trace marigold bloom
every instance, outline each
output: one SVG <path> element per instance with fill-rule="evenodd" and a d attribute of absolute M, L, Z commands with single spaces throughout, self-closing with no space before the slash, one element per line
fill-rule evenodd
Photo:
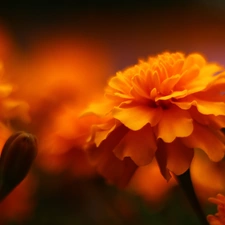
<path fill-rule="evenodd" d="M 177 175 L 184 173 L 189 168 L 193 155 L 193 148 L 199 148 L 206 152 L 209 158 L 213 161 L 218 161 L 223 158 L 225 147 L 223 139 L 223 135 L 220 129 L 225 126 L 225 98 L 224 94 L 225 88 L 225 73 L 222 73 L 223 68 L 217 64 L 209 63 L 199 54 L 191 54 L 185 57 L 182 53 L 169 53 L 167 52 L 155 57 L 151 57 L 146 61 L 141 60 L 138 64 L 118 73 L 110 79 L 108 85 L 105 90 L 105 98 L 102 103 L 92 104 L 86 111 L 91 112 L 98 116 L 109 119 L 103 124 L 96 124 L 93 128 L 92 140 L 98 149 L 99 157 L 103 156 L 104 152 L 109 151 L 118 159 L 131 161 L 137 166 L 143 166 L 149 164 L 155 156 L 160 167 L 161 173 L 166 179 L 170 178 L 170 170 Z M 105 164 L 105 169 L 107 169 L 108 164 Z M 109 140 L 114 138 L 113 142 Z"/>
<path fill-rule="evenodd" d="M 225 196 L 221 194 L 217 194 L 216 198 L 211 197 L 210 199 L 209 197 L 209 201 L 215 204 L 217 204 L 217 208 L 218 212 L 214 215 L 209 215 L 208 214 L 207 219 L 210 224 L 211 225 L 224 225 L 225 223 Z"/>
<path fill-rule="evenodd" d="M 96 174 L 94 167 L 90 163 L 87 156 L 83 150 L 84 145 L 86 144 L 86 140 L 90 132 L 90 128 L 89 123 L 96 122 L 96 118 L 92 117 L 88 118 L 79 118 L 79 108 L 70 106 L 71 107 L 64 107 L 55 114 L 53 121 L 49 126 L 43 128 L 39 138 L 40 140 L 40 151 L 38 157 L 38 163 L 46 170 L 54 173 L 58 173 L 69 169 L 72 174 L 77 177 L 91 176 Z"/>
<path fill-rule="evenodd" d="M 24 124 L 19 124 L 21 130 L 28 130 L 37 136 L 39 147 L 39 151 L 36 162 L 43 169 L 48 172 L 57 173 L 67 170 L 75 176 L 88 175 L 93 175 L 95 170 L 89 165 L 89 161 L 86 153 L 81 149 L 87 137 L 83 138 L 81 134 L 85 133 L 86 126 L 89 132 L 89 120 L 78 119 L 81 110 L 85 106 L 98 94 L 98 90 L 102 89 L 106 80 L 106 72 L 111 70 L 112 66 L 105 48 L 102 44 L 89 40 L 85 42 L 85 38 L 79 39 L 72 36 L 57 32 L 57 35 L 44 36 L 39 42 L 35 42 L 32 49 L 24 56 L 19 58 L 19 63 L 17 62 L 10 67 L 12 76 L 11 80 L 18 84 L 19 96 L 24 99 L 29 103 L 32 123 L 25 127 Z"/>

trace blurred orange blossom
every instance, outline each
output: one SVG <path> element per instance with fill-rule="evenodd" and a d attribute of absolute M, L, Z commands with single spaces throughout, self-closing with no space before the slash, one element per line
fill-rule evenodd
<path fill-rule="evenodd" d="M 224 225 L 225 223 L 225 196 L 221 194 L 217 194 L 216 198 L 212 197 L 209 198 L 209 201 L 215 204 L 217 204 L 217 208 L 218 212 L 214 215 L 209 215 L 208 214 L 207 219 L 210 225 Z"/>
<path fill-rule="evenodd" d="M 94 170 L 90 165 L 86 155 L 82 149 L 82 146 L 86 140 L 83 136 L 87 126 L 87 134 L 89 134 L 89 121 L 78 118 L 82 108 L 87 105 L 89 101 L 95 98 L 98 93 L 105 85 L 107 76 L 112 67 L 110 57 L 103 45 L 92 40 L 86 41 L 70 35 L 61 33 L 54 36 L 44 37 L 40 41 L 33 44 L 33 48 L 24 55 L 8 65 L 11 75 L 10 80 L 18 84 L 18 95 L 29 103 L 30 108 L 31 124 L 16 124 L 21 128 L 33 133 L 37 136 L 39 145 L 39 151 L 36 162 L 43 169 L 48 172 L 59 173 L 66 170 L 72 172 L 74 176 L 88 175 L 92 175 Z"/>
<path fill-rule="evenodd" d="M 32 48 L 28 51 L 15 57 L 14 61 L 8 63 L 8 68 L 11 80 L 18 84 L 19 94 L 25 96 L 33 107 L 45 98 L 49 99 L 53 102 L 62 100 L 74 100 L 74 99 L 80 103 L 84 100 L 92 98 L 97 90 L 105 84 L 108 72 L 109 75 L 112 67 L 110 57 L 105 47 L 101 44 L 93 40 L 86 40 L 72 35 L 57 33 L 58 34 L 53 33 L 50 37 L 44 35 L 39 41 L 32 43 Z M 76 98 L 77 95 L 83 98 Z"/>
<path fill-rule="evenodd" d="M 93 117 L 85 118 L 79 118 L 80 112 L 79 107 L 75 106 L 65 106 L 58 110 L 54 117 L 53 122 L 47 127 L 43 129 L 39 136 L 40 140 L 39 148 L 41 149 L 39 156 L 39 164 L 47 170 L 54 173 L 58 173 L 66 170 L 72 172 L 73 175 L 77 177 L 91 176 L 95 174 L 95 169 L 90 163 L 88 159 L 87 154 L 84 153 L 83 149 L 85 146 L 85 142 L 90 132 L 90 128 L 89 124 L 96 122 L 97 118 Z"/>
<path fill-rule="evenodd" d="M 170 53 L 166 52 L 155 57 L 149 57 L 147 61 L 140 60 L 138 64 L 118 73 L 110 79 L 106 88 L 103 100 L 90 105 L 85 112 L 85 114 L 92 114 L 105 119 L 104 123 L 96 124 L 92 126 L 92 134 L 89 140 L 92 144 L 88 151 L 90 156 L 101 173 L 112 182 L 119 184 L 121 179 L 124 185 L 133 174 L 138 166 L 144 166 L 149 164 L 155 157 L 159 165 L 161 173 L 168 181 L 171 177 L 170 172 L 179 175 L 183 173 L 189 168 L 193 155 L 193 148 L 201 148 L 213 162 L 223 159 L 225 147 L 221 128 L 225 126 L 225 97 L 224 93 L 225 89 L 225 73 L 221 72 L 224 68 L 214 63 L 208 63 L 203 56 L 197 53 L 186 56 L 181 53 Z M 124 166 L 117 167 L 116 164 L 112 165 L 112 158 L 118 162 L 118 159 Z"/>
<path fill-rule="evenodd" d="M 7 68 L 9 76 L 9 81 L 17 84 L 17 91 L 16 96 L 26 100 L 30 107 L 30 115 L 33 122 L 26 127 L 30 132 L 37 134 L 42 128 L 42 124 L 46 123 L 50 124 L 57 110 L 66 105 L 72 104 L 81 105 L 86 105 L 89 100 L 94 98 L 98 90 L 102 88 L 105 84 L 107 76 L 107 71 L 111 71 L 111 64 L 107 52 L 101 44 L 90 40 L 88 42 L 83 39 L 60 33 L 56 35 L 48 37 L 44 36 L 38 41 L 32 44 L 32 48 L 28 51 L 22 54 L 18 53 L 14 59 L 7 63 Z M 96 54 L 96 49 L 98 50 Z"/>

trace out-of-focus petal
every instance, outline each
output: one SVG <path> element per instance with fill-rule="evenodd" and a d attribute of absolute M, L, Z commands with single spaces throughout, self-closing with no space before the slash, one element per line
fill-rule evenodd
<path fill-rule="evenodd" d="M 186 171 L 190 166 L 194 153 L 192 148 L 187 148 L 189 147 L 184 146 L 180 139 L 177 139 L 171 143 L 165 143 L 161 142 L 160 146 L 156 153 L 160 169 L 163 171 L 165 178 L 168 179 L 169 174 L 168 174 L 167 170 L 172 172 L 177 175 L 180 175 Z M 163 157 L 165 157 L 164 158 L 163 162 L 159 159 Z"/>
<path fill-rule="evenodd" d="M 216 162 L 220 160 L 224 157 L 225 151 L 225 146 L 219 135 L 217 135 L 201 124 L 195 123 L 194 125 L 194 129 L 191 135 L 182 139 L 182 142 L 187 146 L 191 148 L 199 148 L 206 152 L 206 153 L 209 157 L 211 160 Z"/>

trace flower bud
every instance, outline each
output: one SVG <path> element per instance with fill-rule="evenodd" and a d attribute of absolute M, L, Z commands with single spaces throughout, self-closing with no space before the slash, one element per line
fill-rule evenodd
<path fill-rule="evenodd" d="M 26 176 L 37 154 L 37 142 L 35 137 L 31 134 L 21 131 L 19 131 L 10 136 L 4 145 L 2 151 L 0 161 L 0 200 L 4 199 Z"/>

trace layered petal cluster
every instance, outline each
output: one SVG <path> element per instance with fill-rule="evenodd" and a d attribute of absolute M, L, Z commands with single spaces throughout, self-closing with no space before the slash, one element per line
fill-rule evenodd
<path fill-rule="evenodd" d="M 91 140 L 95 143 L 98 153 L 98 163 L 102 163 L 100 159 L 107 151 L 114 155 L 118 160 L 131 162 L 131 164 L 138 166 L 143 166 L 150 163 L 155 156 L 160 168 L 161 173 L 166 179 L 170 179 L 170 171 L 178 175 L 181 174 L 187 170 L 193 157 L 193 149 L 198 148 L 203 149 L 212 161 L 218 161 L 223 158 L 225 149 L 224 140 L 221 128 L 225 126 L 225 74 L 222 67 L 214 63 L 208 63 L 203 56 L 197 53 L 191 54 L 186 56 L 181 53 L 170 53 L 166 52 L 155 57 L 150 57 L 146 61 L 142 60 L 136 65 L 119 72 L 109 80 L 108 85 L 105 90 L 105 95 L 103 100 L 99 103 L 90 105 L 87 111 L 107 120 L 104 124 L 94 124 L 93 131 Z M 110 163 L 109 161 L 101 171 L 105 171 Z"/>
<path fill-rule="evenodd" d="M 217 194 L 216 198 L 213 197 L 209 198 L 209 201 L 217 205 L 217 208 L 218 212 L 214 215 L 209 215 L 208 214 L 207 219 L 210 225 L 224 225 L 225 223 L 225 196 L 221 194 Z"/>
<path fill-rule="evenodd" d="M 43 168 L 48 171 L 52 173 L 60 173 L 64 171 L 69 171 L 73 176 L 78 177 L 90 177 L 96 174 L 94 167 L 90 163 L 87 155 L 83 150 L 87 139 L 90 132 L 90 128 L 89 124 L 96 122 L 96 118 L 92 116 L 88 118 L 79 118 L 79 108 L 70 106 L 71 107 L 64 107 L 56 113 L 53 119 L 53 122 L 51 123 L 47 127 L 43 128 L 39 136 L 40 141 L 39 144 L 40 151 L 38 157 L 38 164 Z"/>
<path fill-rule="evenodd" d="M 87 119 L 79 119 L 79 115 L 81 111 L 98 93 L 104 86 L 107 78 L 105 74 L 109 72 L 112 67 L 109 55 L 103 45 L 90 40 L 87 41 L 83 38 L 80 39 L 62 32 L 62 34 L 58 35 L 43 36 L 40 42 L 35 42 L 31 50 L 24 54 L 9 68 L 11 76 L 11 81 L 17 84 L 19 92 L 15 95 L 25 99 L 29 103 L 31 122 L 28 126 L 23 124 L 19 124 L 21 130 L 28 130 L 36 135 L 38 139 L 39 152 L 35 163 L 44 170 L 53 173 L 58 174 L 66 170 L 74 176 L 87 176 L 96 174 L 94 168 L 90 165 L 86 154 L 82 149 L 89 133 L 90 124 L 96 122 L 93 116 Z"/>

